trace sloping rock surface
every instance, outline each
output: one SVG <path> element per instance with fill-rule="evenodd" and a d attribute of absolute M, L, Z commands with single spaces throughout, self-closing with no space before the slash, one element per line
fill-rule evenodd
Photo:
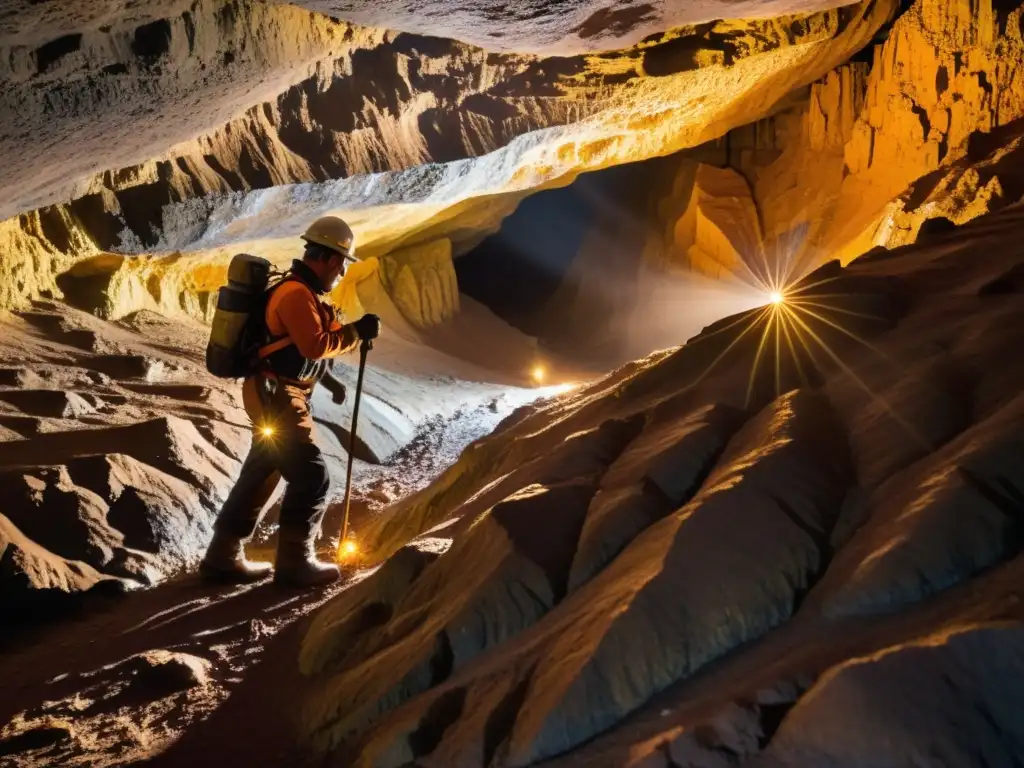
<path fill-rule="evenodd" d="M 379 572 L 323 609 L 305 637 L 300 664 L 311 685 L 298 721 L 310 745 L 341 766 L 715 765 L 716 748 L 761 765 L 901 763 L 929 748 L 956 763 L 972 740 L 994 761 L 1024 757 L 1010 714 L 1017 705 L 1004 671 L 1020 666 L 1018 628 L 972 624 L 1002 614 L 1021 569 L 1022 460 L 1017 442 L 1024 370 L 1000 353 L 1015 342 L 1022 310 L 1016 242 L 1024 210 L 1017 205 L 924 242 L 843 268 L 830 263 L 792 288 L 785 304 L 724 319 L 682 347 L 639 361 L 550 405 L 524 409 L 476 444 L 434 484 L 388 509 L 363 535 L 384 564 Z M 945 735 L 954 721 L 967 730 Z"/>

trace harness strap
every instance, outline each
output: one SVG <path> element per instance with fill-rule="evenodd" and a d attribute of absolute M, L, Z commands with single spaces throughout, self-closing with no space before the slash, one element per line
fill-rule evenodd
<path fill-rule="evenodd" d="M 294 340 L 289 336 L 285 336 L 262 347 L 258 351 L 258 357 L 261 361 L 274 353 L 278 351 L 294 344 Z"/>
<path fill-rule="evenodd" d="M 257 359 L 262 361 L 272 354 L 282 349 L 286 348 L 294 343 L 290 336 L 285 336 L 280 339 L 268 343 L 257 350 Z M 266 294 L 268 304 L 272 293 L 287 282 L 299 279 L 291 274 L 284 274 L 281 280 L 269 287 Z M 266 318 L 264 317 L 264 323 L 266 323 Z"/>

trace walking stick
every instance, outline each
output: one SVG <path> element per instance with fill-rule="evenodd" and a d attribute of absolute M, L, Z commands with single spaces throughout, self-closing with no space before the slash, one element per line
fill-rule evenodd
<path fill-rule="evenodd" d="M 360 346 L 360 358 L 350 434 L 344 501 L 344 510 L 342 534 L 338 544 L 338 559 L 340 560 L 344 552 L 344 546 L 348 535 L 351 489 L 357 425 L 366 363 L 368 351 L 373 347 L 370 339 L 364 339 Z"/>

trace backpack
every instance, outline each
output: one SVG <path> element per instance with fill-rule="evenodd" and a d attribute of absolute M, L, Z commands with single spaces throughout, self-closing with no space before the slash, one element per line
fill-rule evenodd
<path fill-rule="evenodd" d="M 217 377 L 233 379 L 245 377 L 254 372 L 258 363 L 258 351 L 265 342 L 266 332 L 264 316 L 271 287 L 272 265 L 268 260 L 247 254 L 237 254 L 232 258 L 228 270 L 228 283 L 220 289 L 206 353 L 206 366 L 208 371 Z"/>

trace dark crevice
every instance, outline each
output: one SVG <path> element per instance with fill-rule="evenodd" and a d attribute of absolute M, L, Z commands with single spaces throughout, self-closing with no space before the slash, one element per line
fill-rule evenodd
<path fill-rule="evenodd" d="M 1019 553 L 1024 547 L 1024 495 L 1009 481 L 1001 477 L 997 477 L 990 481 L 979 476 L 967 467 L 959 467 L 958 471 L 968 484 L 984 498 L 1003 513 L 1010 522 L 1009 529 L 1005 535 L 1002 560 L 1006 560 Z"/>
<path fill-rule="evenodd" d="M 205 162 L 223 179 L 230 189 L 237 190 L 243 188 L 241 177 L 236 173 L 224 167 L 215 155 L 204 155 Z"/>
<path fill-rule="evenodd" d="M 442 693 L 432 702 L 421 720 L 416 730 L 409 735 L 408 742 L 415 758 L 432 753 L 440 743 L 446 730 L 461 717 L 466 699 L 466 688 L 460 687 Z"/>
<path fill-rule="evenodd" d="M 672 75 L 681 72 L 694 70 L 700 68 L 699 54 L 709 48 L 707 37 L 715 25 L 715 21 L 695 27 L 693 33 L 658 45 L 645 52 L 643 62 L 643 70 L 646 75 L 655 77 Z"/>
<path fill-rule="evenodd" d="M 798 701 L 794 701 L 760 706 L 760 713 L 761 735 L 759 739 L 759 746 L 761 750 L 765 749 L 775 735 L 787 715 Z"/>
<path fill-rule="evenodd" d="M 71 34 L 59 38 L 43 45 L 36 51 L 37 71 L 41 74 L 48 71 L 65 56 L 79 50 L 81 46 L 82 34 Z"/>
<path fill-rule="evenodd" d="M 979 86 L 990 98 L 993 92 L 993 87 L 988 78 L 986 72 L 982 71 L 977 71 L 976 75 Z"/>
<path fill-rule="evenodd" d="M 140 58 L 149 62 L 155 61 L 169 51 L 172 35 L 170 21 L 163 19 L 139 27 L 135 30 L 131 47 L 134 54 Z"/>
<path fill-rule="evenodd" d="M 71 245 L 69 227 L 62 217 L 58 207 L 51 207 L 38 210 L 38 217 L 43 236 L 58 250 L 65 253 L 70 251 Z"/>
<path fill-rule="evenodd" d="M 430 661 L 431 678 L 430 683 L 431 687 L 438 685 L 446 680 L 450 675 L 454 666 L 454 655 L 450 640 L 446 632 L 441 630 L 436 637 L 436 650 Z"/>
<path fill-rule="evenodd" d="M 195 23 L 190 12 L 186 10 L 182 15 L 183 22 L 184 22 L 189 51 L 190 55 L 194 51 L 196 31 Z"/>
<path fill-rule="evenodd" d="M 484 747 L 483 766 L 491 766 L 500 747 L 505 741 L 512 730 L 526 696 L 535 667 L 531 667 L 522 680 L 511 690 L 507 693 L 489 715 L 484 728 Z"/>
<path fill-rule="evenodd" d="M 351 630 L 354 636 L 365 633 L 370 630 L 384 625 L 390 620 L 393 614 L 393 606 L 381 601 L 376 601 L 362 607 L 352 621 Z"/>
<path fill-rule="evenodd" d="M 930 119 L 927 112 L 924 108 L 915 103 L 912 106 L 912 110 L 919 120 L 922 128 L 922 135 L 924 140 L 927 141 L 930 131 Z"/>
<path fill-rule="evenodd" d="M 792 615 L 796 614 L 808 594 L 827 569 L 834 554 L 829 537 L 829 531 L 816 528 L 807 521 L 784 499 L 775 495 L 771 495 L 771 499 L 793 524 L 809 537 L 817 549 L 819 556 L 817 567 L 813 573 L 808 576 L 807 583 L 802 587 L 793 583 L 793 596 Z"/>
<path fill-rule="evenodd" d="M 543 495 L 517 501 L 511 501 L 495 506 L 491 516 L 505 531 L 517 550 L 542 569 L 552 590 L 554 601 L 558 601 L 566 594 L 570 567 L 590 501 L 596 489 L 596 484 L 582 482 L 548 488 Z M 533 598 L 546 607 L 547 602 L 534 593 Z M 553 518 L 557 518 L 557 530 L 552 530 Z"/>

